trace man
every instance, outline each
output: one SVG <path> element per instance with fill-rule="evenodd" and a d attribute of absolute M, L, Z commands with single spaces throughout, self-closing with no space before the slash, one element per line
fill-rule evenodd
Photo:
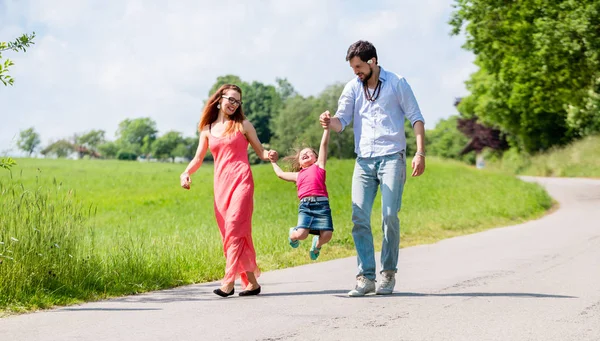
<path fill-rule="evenodd" d="M 406 141 L 404 126 L 405 117 L 411 122 L 416 137 L 417 151 L 412 161 L 412 176 L 420 176 L 425 170 L 424 120 L 410 86 L 404 78 L 379 66 L 375 47 L 367 41 L 358 41 L 349 47 L 346 58 L 357 77 L 346 84 L 339 100 L 337 112 L 333 118 L 328 111 L 320 115 L 320 122 L 323 127 L 329 127 L 339 133 L 354 119 L 355 151 L 357 155 L 352 182 L 352 214 L 353 228 L 352 233 L 357 252 L 358 270 L 356 287 L 347 294 L 351 296 L 363 296 L 370 293 L 385 295 L 393 292 L 398 260 L 400 232 L 398 214 L 400 210 L 403 189 L 406 178 L 406 163 L 405 159 Z M 376 268 L 373 239 L 370 222 L 372 207 L 379 186 L 381 188 L 383 241 L 381 255 L 381 278 L 379 286 L 375 288 Z"/>

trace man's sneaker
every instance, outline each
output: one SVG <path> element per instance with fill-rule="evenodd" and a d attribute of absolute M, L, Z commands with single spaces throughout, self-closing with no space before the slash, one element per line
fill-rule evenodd
<path fill-rule="evenodd" d="M 298 247 L 300 243 L 299 240 L 292 240 L 291 237 L 292 233 L 297 229 L 295 227 L 291 227 L 289 231 L 289 235 L 288 239 L 289 243 L 292 248 L 296 248 Z"/>
<path fill-rule="evenodd" d="M 381 276 L 382 274 L 382 277 L 379 285 L 376 291 L 377 296 L 378 295 L 387 295 L 392 294 L 395 284 L 395 272 L 393 271 L 382 271 Z"/>
<path fill-rule="evenodd" d="M 358 276 L 357 279 L 357 283 L 355 289 L 352 290 L 348 292 L 348 295 L 352 297 L 357 297 L 364 296 L 367 294 L 376 292 L 375 291 L 375 281 L 369 279 L 363 276 Z"/>

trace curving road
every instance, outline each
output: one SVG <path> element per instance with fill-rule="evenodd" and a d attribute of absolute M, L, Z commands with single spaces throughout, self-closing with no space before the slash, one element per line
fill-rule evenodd
<path fill-rule="evenodd" d="M 560 209 L 541 219 L 523 224 L 445 240 L 431 245 L 401 249 L 397 289 L 393 296 L 346 297 L 346 292 L 354 286 L 355 257 L 265 273 L 261 278 L 263 293 L 260 297 L 220 299 L 211 293 L 217 283 L 202 284 L 0 319 L 0 340 L 14 341 L 55 340 L 377 340 L 600 340 L 600 180 L 551 178 L 523 178 L 541 183 L 560 204 Z"/>

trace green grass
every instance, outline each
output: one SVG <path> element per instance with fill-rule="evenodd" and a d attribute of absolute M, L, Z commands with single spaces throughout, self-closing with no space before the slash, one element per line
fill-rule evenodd
<path fill-rule="evenodd" d="M 508 172 L 514 174 L 538 176 L 571 177 L 579 177 L 600 178 L 600 135 L 595 136 L 589 136 L 562 148 L 555 148 L 543 153 L 534 156 L 520 155 L 512 150 L 506 153 L 502 160 L 494 162 L 488 162 L 488 168 Z"/>
<path fill-rule="evenodd" d="M 17 312 L 35 309 L 218 279 L 224 274 L 224 259 L 213 210 L 213 167 L 207 163 L 193 176 L 192 191 L 179 188 L 179 176 L 185 165 L 91 160 L 51 160 L 19 159 L 12 172 L 0 171 L 0 255 L 0 311 Z M 401 214 L 401 246 L 405 247 L 524 221 L 541 216 L 551 205 L 551 200 L 538 185 L 522 182 L 511 176 L 476 170 L 463 164 L 429 159 L 425 176 L 407 179 Z M 255 182 L 255 209 L 253 219 L 253 235 L 260 269 L 265 271 L 308 263 L 309 242 L 303 242 L 299 249 L 291 249 L 287 242 L 287 231 L 297 221 L 297 198 L 294 184 L 277 180 L 270 165 L 253 166 Z M 320 261 L 355 255 L 351 232 L 351 208 L 350 187 L 354 160 L 331 160 L 328 164 L 328 185 L 335 228 L 334 239 L 322 249 Z M 372 222 L 377 246 L 381 243 L 380 197 L 377 197 Z"/>

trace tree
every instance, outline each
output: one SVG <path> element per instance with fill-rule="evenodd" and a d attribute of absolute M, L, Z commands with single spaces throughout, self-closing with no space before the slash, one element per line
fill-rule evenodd
<path fill-rule="evenodd" d="M 184 155 L 175 155 L 178 156 L 182 156 L 191 159 L 195 156 L 199 142 L 199 134 L 197 130 L 196 131 L 196 136 L 194 137 L 188 137 L 184 138 L 184 140 L 183 144 L 185 145 L 186 151 Z M 210 153 L 208 150 L 205 157 L 205 161 Z"/>
<path fill-rule="evenodd" d="M 574 133 L 580 136 L 585 136 L 600 133 L 600 77 L 596 81 L 595 88 L 588 90 L 588 96 L 580 106 L 569 105 L 567 109 L 567 125 L 572 129 Z"/>
<path fill-rule="evenodd" d="M 25 34 L 13 41 L 9 42 L 0 42 L 0 80 L 5 86 L 9 85 L 13 85 L 14 80 L 8 73 L 8 69 L 15 64 L 9 59 L 2 61 L 2 52 L 11 50 L 12 51 L 17 52 L 21 51 L 26 52 L 26 50 L 30 45 L 34 44 L 33 40 L 35 36 L 35 32 L 29 35 Z"/>
<path fill-rule="evenodd" d="M 597 80 L 600 76 L 600 2 L 595 0 L 523 1 L 475 0 L 455 0 L 455 7 L 450 24 L 453 28 L 452 33 L 457 34 L 464 29 L 467 38 L 464 47 L 476 54 L 476 63 L 480 68 L 466 84 L 471 93 L 459 106 L 460 111 L 467 116 L 477 116 L 484 125 L 498 127 L 512 138 L 510 142 L 521 149 L 530 152 L 547 149 L 556 144 L 563 144 L 585 133 L 575 117 L 580 113 L 587 120 L 585 112 L 576 110 L 588 107 L 598 89 Z M 573 108 L 571 115 L 574 119 L 568 120 L 568 108 Z"/>
<path fill-rule="evenodd" d="M 282 103 L 275 87 L 271 85 L 265 85 L 262 83 L 254 81 L 246 91 L 244 95 L 244 110 L 248 118 L 253 124 L 256 130 L 259 140 L 263 143 L 269 143 L 273 134 L 271 127 L 272 118 L 277 114 L 281 107 Z"/>
<path fill-rule="evenodd" d="M 21 131 L 19 138 L 17 142 L 17 146 L 22 150 L 26 152 L 31 156 L 31 155 L 40 144 L 41 143 L 39 135 L 32 126 L 31 128 Z"/>
<path fill-rule="evenodd" d="M 174 151 L 178 146 L 184 142 L 184 140 L 180 132 L 173 131 L 169 131 L 154 141 L 152 145 L 152 153 L 158 158 L 171 158 L 174 163 Z"/>
<path fill-rule="evenodd" d="M 457 114 L 446 119 L 443 119 L 438 122 L 433 129 L 427 130 L 426 135 L 427 139 L 427 154 L 440 157 L 467 161 L 471 163 L 475 161 L 473 157 L 469 157 L 465 158 L 461 156 L 461 152 L 468 143 L 469 139 L 457 129 L 459 117 Z"/>
<path fill-rule="evenodd" d="M 287 153 L 295 147 L 299 147 L 302 143 L 307 144 L 312 141 L 307 141 L 305 136 L 310 128 L 317 130 L 318 117 L 311 122 L 310 118 L 311 114 L 316 113 L 315 102 L 314 98 L 306 98 L 299 95 L 288 99 L 285 106 L 274 120 L 273 125 L 275 134 L 271 146 L 282 154 Z"/>
<path fill-rule="evenodd" d="M 59 158 L 65 157 L 76 150 L 75 146 L 69 141 L 65 139 L 62 139 L 52 143 L 41 151 L 41 154 L 46 156 L 51 154 L 55 154 Z"/>
<path fill-rule="evenodd" d="M 84 134 L 77 139 L 77 143 L 95 152 L 98 148 L 98 146 L 106 142 L 105 139 L 105 130 L 92 130 Z"/>
<path fill-rule="evenodd" d="M 128 154 L 125 159 L 134 159 L 131 154 L 139 155 L 140 153 L 147 154 L 149 153 L 151 144 L 156 140 L 157 129 L 156 126 L 156 122 L 149 118 L 139 118 L 135 119 L 126 119 L 119 123 L 119 126 L 116 134 L 117 136 L 117 143 L 123 152 Z"/>
<path fill-rule="evenodd" d="M 110 141 L 99 145 L 98 150 L 103 158 L 116 158 L 119 150 L 119 146 L 114 142 Z"/>
<path fill-rule="evenodd" d="M 176 146 L 176 147 L 171 153 L 171 154 L 173 158 L 178 157 L 186 158 L 188 153 L 188 148 L 185 143 L 181 143 Z"/>
<path fill-rule="evenodd" d="M 282 153 L 287 153 L 291 150 L 307 146 L 317 149 L 319 145 L 322 135 L 322 128 L 319 123 L 318 118 L 321 113 L 328 109 L 333 115 L 337 110 L 337 103 L 340 95 L 343 89 L 343 84 L 336 84 L 328 87 L 317 97 L 312 97 L 305 98 L 299 95 L 288 98 L 277 116 L 273 119 L 274 137 L 271 146 Z M 347 158 L 354 156 L 354 144 L 353 140 L 352 127 L 348 126 L 342 134 L 333 134 L 331 138 L 330 146 L 328 155 L 332 157 Z"/>
<path fill-rule="evenodd" d="M 457 122 L 458 130 L 470 139 L 466 145 L 464 146 L 459 155 L 463 155 L 472 151 L 474 151 L 478 154 L 486 148 L 497 151 L 502 151 L 508 149 L 509 146 L 503 134 L 499 130 L 488 127 L 478 122 L 477 117 L 470 118 L 459 118 Z"/>
<path fill-rule="evenodd" d="M 277 92 L 282 102 L 284 102 L 289 98 L 296 96 L 298 94 L 290 82 L 286 79 L 276 78 L 277 88 Z"/>
<path fill-rule="evenodd" d="M 322 128 L 318 122 L 318 118 L 321 113 L 327 110 L 329 110 L 332 116 L 337 112 L 339 98 L 344 88 L 344 84 L 338 83 L 326 87 L 319 95 L 317 98 L 316 109 L 313 115 L 308 119 L 312 124 L 316 124 L 316 129 L 314 130 L 313 141 L 315 149 L 319 145 L 322 134 Z M 342 159 L 349 158 L 354 158 L 356 155 L 354 151 L 354 143 L 353 122 L 346 127 L 342 133 L 338 134 L 332 134 L 329 151 L 328 155 Z"/>

